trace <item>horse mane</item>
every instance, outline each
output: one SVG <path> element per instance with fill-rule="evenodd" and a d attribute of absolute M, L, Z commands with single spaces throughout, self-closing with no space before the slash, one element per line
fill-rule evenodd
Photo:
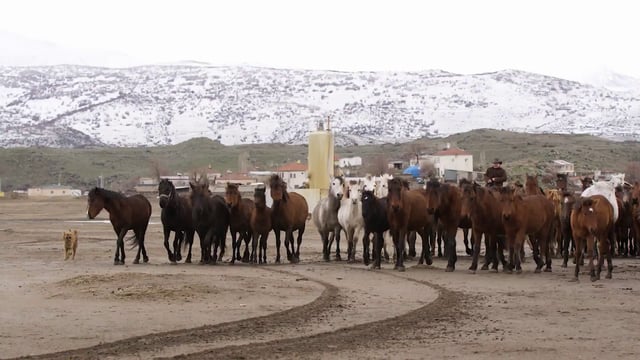
<path fill-rule="evenodd" d="M 282 184 L 283 182 L 282 178 L 277 174 L 273 174 L 269 179 L 269 186 L 272 187 L 278 186 Z"/>
<path fill-rule="evenodd" d="M 239 186 L 239 184 L 235 183 L 229 183 L 229 181 L 226 185 L 226 189 L 229 190 L 238 190 Z"/>
<path fill-rule="evenodd" d="M 106 200 L 117 200 L 125 198 L 125 196 L 121 193 L 105 189 L 104 188 L 94 187 L 89 193 L 89 197 L 92 197 L 98 195 L 98 194 Z"/>

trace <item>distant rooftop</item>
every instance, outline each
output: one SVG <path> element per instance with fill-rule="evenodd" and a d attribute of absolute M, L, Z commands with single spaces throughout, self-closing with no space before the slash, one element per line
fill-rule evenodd
<path fill-rule="evenodd" d="M 306 164 L 294 162 L 294 163 L 285 164 L 281 166 L 276 169 L 277 172 L 288 172 L 307 171 L 307 166 Z"/>
<path fill-rule="evenodd" d="M 472 155 L 472 154 L 458 148 L 447 148 L 449 149 L 444 149 L 436 152 L 432 155 L 436 156 L 445 156 L 466 155 Z"/>

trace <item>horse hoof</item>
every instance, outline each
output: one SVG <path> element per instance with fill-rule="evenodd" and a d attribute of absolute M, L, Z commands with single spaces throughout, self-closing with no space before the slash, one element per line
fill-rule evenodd
<path fill-rule="evenodd" d="M 516 274 L 521 274 L 522 273 L 522 269 L 517 269 L 516 272 Z"/>
<path fill-rule="evenodd" d="M 442 258 L 443 256 L 443 254 L 439 252 L 437 256 L 438 258 Z"/>
<path fill-rule="evenodd" d="M 336 261 L 341 261 L 341 256 L 340 255 L 336 255 L 335 258 Z"/>
<path fill-rule="evenodd" d="M 139 259 L 135 258 L 137 259 L 134 259 L 133 264 L 139 264 Z"/>
<path fill-rule="evenodd" d="M 598 280 L 599 279 L 595 276 L 591 276 L 590 278 L 592 282 L 594 282 Z"/>
<path fill-rule="evenodd" d="M 470 256 L 473 255 L 473 251 L 470 249 L 466 249 L 466 254 Z"/>
<path fill-rule="evenodd" d="M 472 274 L 476 274 L 476 270 L 472 269 L 469 269 L 469 273 Z"/>
<path fill-rule="evenodd" d="M 174 257 L 171 253 L 171 255 L 168 255 L 168 258 L 170 262 L 174 262 L 176 261 L 175 259 L 175 255 Z"/>
<path fill-rule="evenodd" d="M 397 266 L 396 269 L 399 272 L 405 272 L 405 267 L 403 266 Z"/>
<path fill-rule="evenodd" d="M 121 265 L 120 261 L 118 260 L 114 260 L 114 265 Z"/>
<path fill-rule="evenodd" d="M 487 270 L 489 269 L 488 264 L 484 264 L 481 268 L 481 270 Z"/>
<path fill-rule="evenodd" d="M 493 268 L 492 267 L 491 272 L 496 273 L 498 273 L 498 268 Z"/>
<path fill-rule="evenodd" d="M 149 262 L 149 258 L 148 257 L 144 257 L 143 260 L 144 263 L 148 263 Z M 180 260 L 179 258 L 178 261 Z"/>
<path fill-rule="evenodd" d="M 564 263 L 560 266 L 563 268 L 567 268 L 567 263 Z"/>
<path fill-rule="evenodd" d="M 192 260 L 189 258 L 188 257 L 185 261 L 185 263 L 192 263 Z"/>
<path fill-rule="evenodd" d="M 552 269 L 550 268 L 546 268 L 542 271 L 547 272 L 552 272 Z"/>
<path fill-rule="evenodd" d="M 541 269 L 540 268 L 536 268 L 534 272 L 535 273 L 541 273 Z"/>
<path fill-rule="evenodd" d="M 605 276 L 606 279 L 612 279 L 612 275 L 611 273 L 607 273 Z"/>
<path fill-rule="evenodd" d="M 182 260 L 182 256 L 180 255 L 176 255 L 178 256 L 175 256 L 176 261 L 181 261 Z"/>
<path fill-rule="evenodd" d="M 425 262 L 427 263 L 425 264 L 430 266 L 434 263 L 433 262 L 432 258 L 428 257 Z"/>
<path fill-rule="evenodd" d="M 445 272 L 453 272 L 455 269 L 455 267 L 451 266 L 447 266 L 445 270 Z"/>
<path fill-rule="evenodd" d="M 572 282 L 577 282 L 575 283 L 579 282 L 579 279 L 576 277 L 573 278 L 567 281 Z"/>

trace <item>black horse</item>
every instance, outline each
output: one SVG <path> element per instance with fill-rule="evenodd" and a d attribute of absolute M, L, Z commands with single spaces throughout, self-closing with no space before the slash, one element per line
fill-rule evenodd
<path fill-rule="evenodd" d="M 192 190 L 190 197 L 192 208 L 192 215 L 194 227 L 200 239 L 201 249 L 201 263 L 214 263 L 219 260 L 222 260 L 226 235 L 229 226 L 230 216 L 226 203 L 223 197 L 219 195 L 211 196 L 208 183 L 200 184 L 189 183 Z M 220 248 L 220 256 L 217 255 L 218 248 Z"/>
<path fill-rule="evenodd" d="M 144 238 L 151 214 L 151 203 L 142 195 L 138 194 L 128 197 L 119 193 L 96 187 L 91 190 L 88 195 L 88 208 L 87 213 L 89 218 L 93 219 L 99 214 L 102 209 L 106 209 L 109 213 L 109 218 L 114 230 L 117 235 L 117 246 L 114 259 L 114 265 L 123 265 L 125 260 L 124 241 L 124 237 L 129 230 L 133 230 L 134 236 L 131 238 L 134 244 L 138 246 L 138 251 L 133 264 L 139 264 L 141 252 L 145 263 L 149 261 L 144 243 Z"/>
<path fill-rule="evenodd" d="M 389 230 L 389 224 L 387 214 L 387 201 L 386 197 L 378 199 L 372 191 L 366 190 L 362 192 L 362 214 L 364 219 L 365 229 L 365 234 L 363 238 L 363 258 L 365 265 L 368 265 L 370 260 L 369 234 L 374 233 L 374 268 L 379 269 L 381 252 L 384 240 L 383 233 Z"/>
<path fill-rule="evenodd" d="M 187 257 L 185 263 L 191 263 L 193 241 L 195 230 L 193 223 L 191 204 L 187 198 L 178 195 L 172 182 L 166 179 L 162 179 L 158 186 L 159 200 L 159 204 L 162 209 L 161 216 L 161 220 L 163 225 L 164 239 L 164 245 L 168 255 L 169 261 L 174 262 L 182 260 L 181 251 L 181 246 L 186 237 L 186 242 L 183 244 L 189 246 Z M 173 253 L 171 250 L 169 244 L 170 231 L 175 231 L 175 236 L 173 244 Z"/>

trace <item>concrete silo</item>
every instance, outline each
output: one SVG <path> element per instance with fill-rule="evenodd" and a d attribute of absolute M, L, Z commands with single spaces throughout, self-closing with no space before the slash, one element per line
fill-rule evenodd
<path fill-rule="evenodd" d="M 318 130 L 309 133 L 308 148 L 308 169 L 309 187 L 312 189 L 320 189 L 321 195 L 325 195 L 329 188 L 330 179 L 334 174 L 334 140 L 332 130 Z"/>

